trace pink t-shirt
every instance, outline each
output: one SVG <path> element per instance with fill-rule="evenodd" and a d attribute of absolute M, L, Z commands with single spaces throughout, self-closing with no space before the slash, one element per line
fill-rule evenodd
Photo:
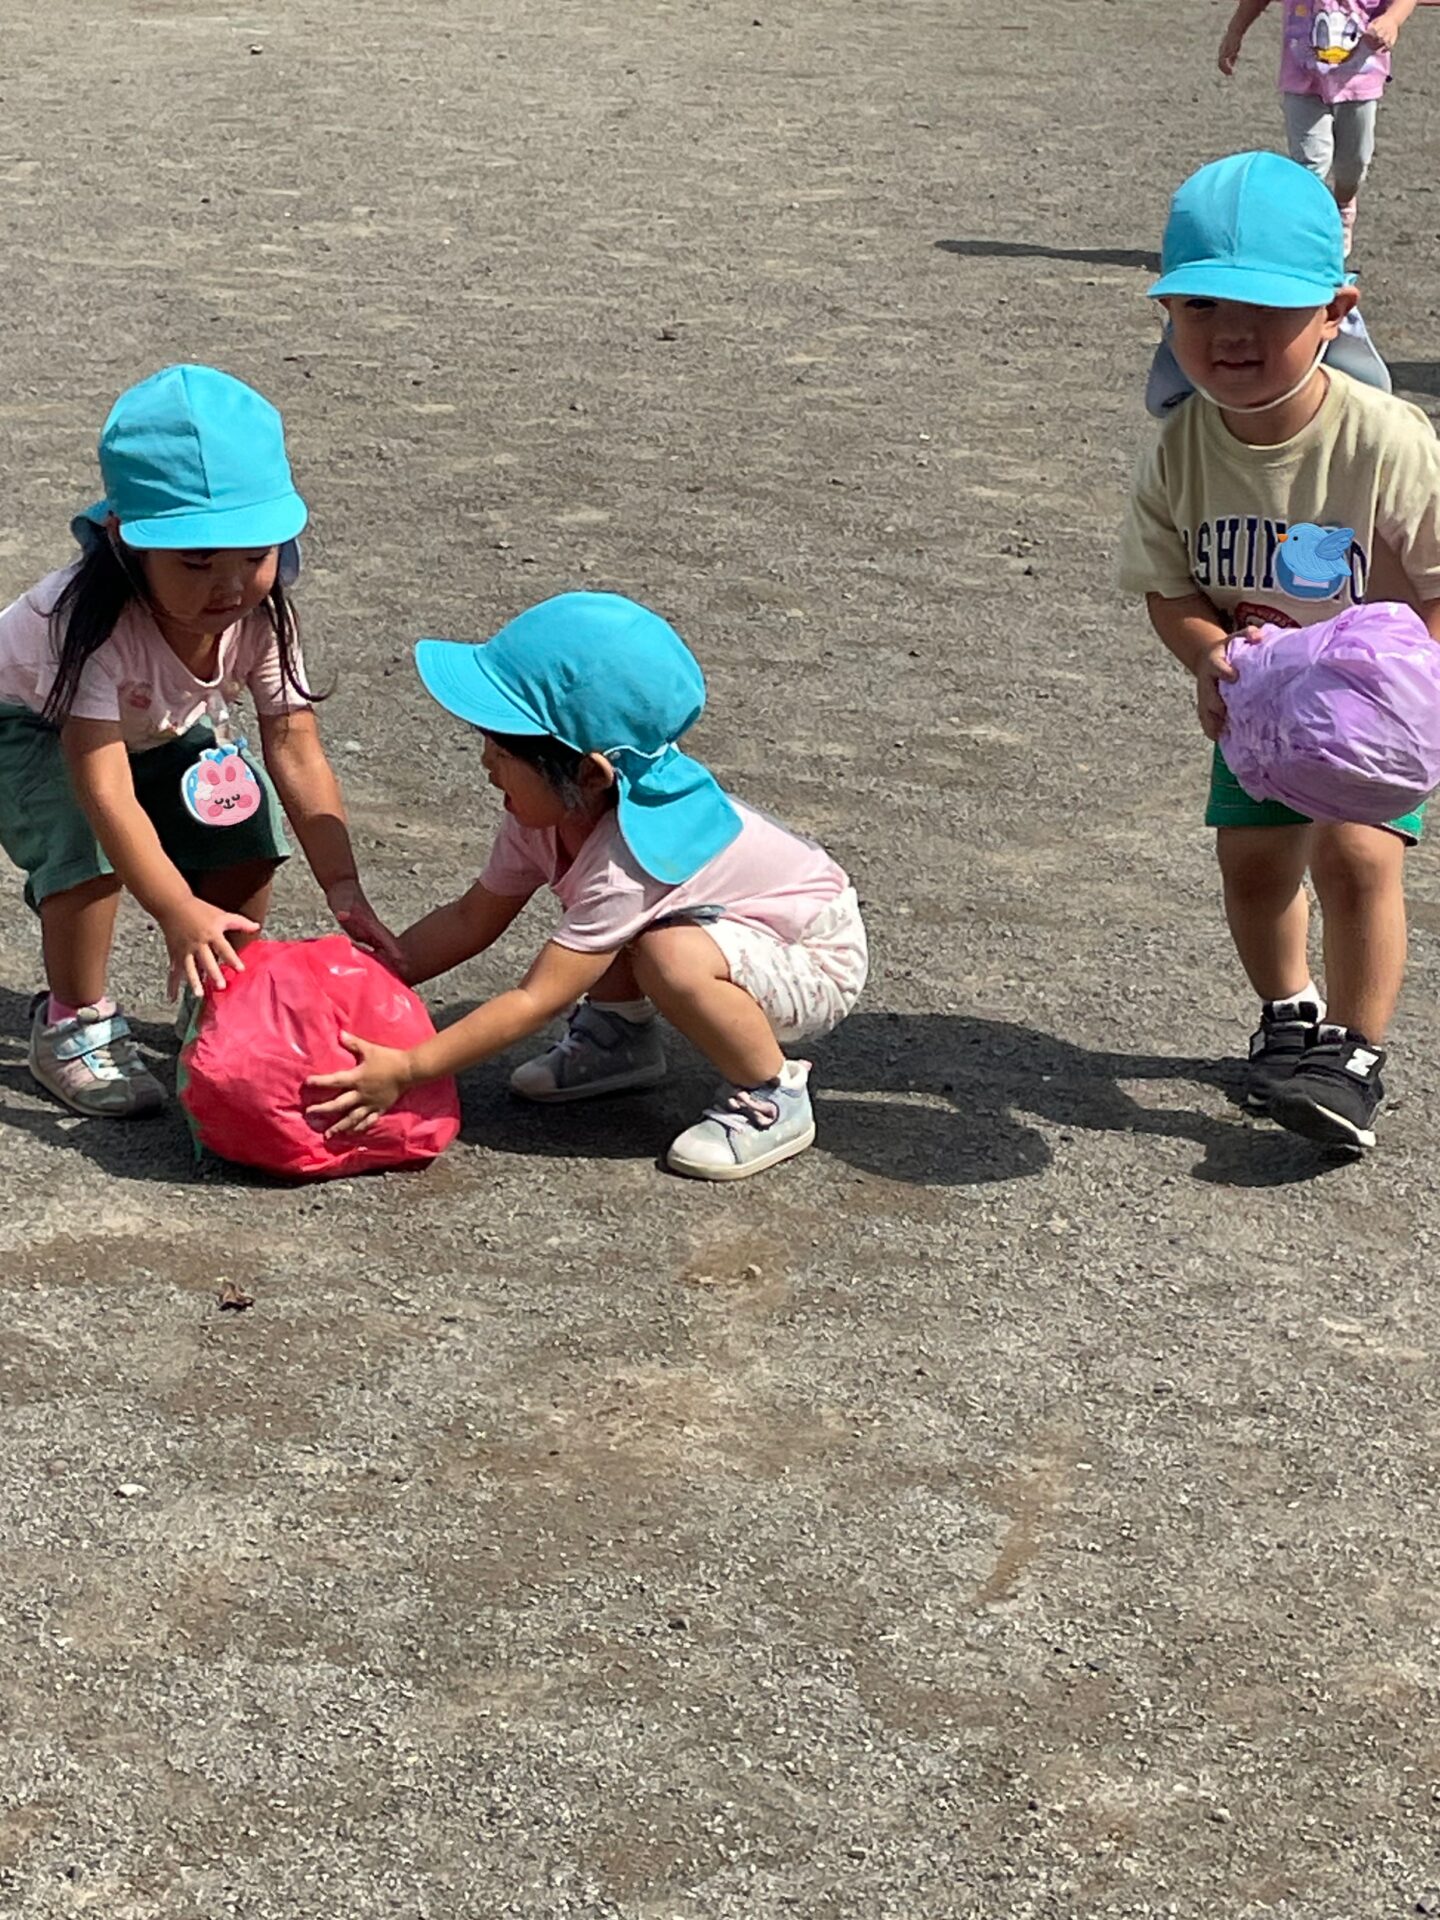
<path fill-rule="evenodd" d="M 653 879 L 637 866 L 620 833 L 617 816 L 611 811 L 599 822 L 565 871 L 556 829 L 526 828 L 507 813 L 480 881 L 493 894 L 527 899 L 548 884 L 566 911 L 551 939 L 574 951 L 603 953 L 618 950 L 658 918 L 718 906 L 720 915 L 787 943 L 797 941 L 824 906 L 848 887 L 848 877 L 821 847 L 731 797 L 743 824 L 736 839 L 684 883 L 674 887 Z"/>
<path fill-rule="evenodd" d="M 1318 96 L 1331 104 L 1376 99 L 1382 94 L 1391 74 L 1391 54 L 1363 38 L 1371 21 L 1386 9 L 1391 0 L 1280 0 L 1284 21 L 1279 85 L 1281 92 Z M 1343 52 L 1344 58 L 1334 61 L 1323 56 Z"/>
<path fill-rule="evenodd" d="M 143 603 L 133 602 L 122 613 L 110 637 L 85 663 L 69 714 L 78 719 L 118 721 L 128 752 L 143 752 L 184 734 L 221 700 L 228 708 L 248 689 L 258 714 L 269 715 L 299 710 L 309 704 L 283 678 L 277 642 L 265 610 L 258 609 L 220 635 L 215 679 L 201 681 L 172 652 Z M 0 703 L 42 711 L 56 675 L 58 658 L 49 633 L 49 612 L 74 569 L 65 569 L 51 575 L 0 613 Z M 296 649 L 295 674 L 304 684 L 305 672 Z"/>

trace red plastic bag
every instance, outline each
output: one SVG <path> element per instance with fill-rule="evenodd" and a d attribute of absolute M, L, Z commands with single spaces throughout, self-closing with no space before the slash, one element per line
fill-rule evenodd
<path fill-rule="evenodd" d="M 353 1067 L 355 1058 L 339 1039 L 342 1029 L 387 1046 L 409 1049 L 436 1031 L 420 999 L 381 963 L 340 934 L 310 941 L 253 941 L 244 952 L 244 972 L 228 971 L 225 990 L 207 995 L 180 1056 L 179 1092 L 199 1149 L 285 1178 L 329 1178 L 424 1164 L 442 1152 L 459 1132 L 460 1116 L 456 1084 L 449 1078 L 412 1088 L 366 1132 L 327 1139 L 305 1116 L 305 1106 L 323 1102 L 325 1094 L 305 1088 L 311 1076 Z"/>

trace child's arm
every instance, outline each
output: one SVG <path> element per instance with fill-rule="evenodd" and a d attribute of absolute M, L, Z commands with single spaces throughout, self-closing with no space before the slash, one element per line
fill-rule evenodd
<path fill-rule="evenodd" d="M 1235 10 L 1222 38 L 1218 56 L 1219 69 L 1228 77 L 1234 73 L 1245 34 L 1266 9 L 1270 0 L 1238 0 Z M 1412 8 L 1416 0 L 1409 0 Z"/>
<path fill-rule="evenodd" d="M 459 898 L 434 910 L 399 935 L 402 977 L 413 984 L 430 980 L 484 951 L 497 940 L 527 903 L 525 898 L 497 895 L 478 883 Z"/>
<path fill-rule="evenodd" d="M 463 1071 L 544 1027 L 592 988 L 613 963 L 615 954 L 579 952 L 548 941 L 518 987 L 499 994 L 450 1027 L 410 1051 L 385 1048 L 345 1032 L 340 1038 L 358 1056 L 356 1068 L 313 1078 L 308 1085 L 335 1097 L 306 1111 L 312 1122 L 328 1121 L 327 1135 L 364 1131 L 410 1087 Z"/>
<path fill-rule="evenodd" d="M 356 942 L 372 949 L 398 972 L 402 964 L 399 945 L 369 903 L 358 878 L 356 861 L 339 784 L 326 756 L 313 710 L 301 709 L 286 714 L 260 715 L 259 722 L 264 760 L 306 858 L 336 920 Z"/>
<path fill-rule="evenodd" d="M 1373 44 L 1388 51 L 1393 50 L 1400 31 L 1415 9 L 1419 0 L 1392 0 L 1392 4 L 1381 14 L 1374 18 L 1366 30 L 1365 37 Z"/>
<path fill-rule="evenodd" d="M 1424 620 L 1433 639 L 1440 643 L 1440 598 L 1421 603 L 1419 609 L 1420 617 Z"/>
<path fill-rule="evenodd" d="M 1197 711 L 1202 729 L 1209 740 L 1217 741 L 1225 723 L 1226 711 L 1219 684 L 1239 677 L 1225 657 L 1225 645 L 1232 633 L 1207 597 L 1199 592 L 1171 600 L 1153 593 L 1146 596 L 1148 614 L 1157 633 L 1171 653 L 1194 675 L 1197 683 Z"/>
<path fill-rule="evenodd" d="M 182 980 L 198 995 L 210 984 L 224 988 L 223 965 L 243 970 L 243 964 L 227 937 L 230 932 L 258 933 L 256 922 L 198 899 L 165 851 L 154 826 L 137 799 L 127 753 L 118 722 L 72 718 L 61 729 L 62 748 L 76 797 L 121 883 L 160 926 L 170 958 L 168 993 L 173 998 Z"/>

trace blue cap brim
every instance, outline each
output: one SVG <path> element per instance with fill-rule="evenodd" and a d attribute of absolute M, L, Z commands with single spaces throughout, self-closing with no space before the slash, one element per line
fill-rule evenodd
<path fill-rule="evenodd" d="M 544 737 L 550 730 L 496 681 L 484 662 L 484 645 L 437 639 L 422 639 L 415 644 L 416 669 L 426 690 L 446 710 L 473 725 L 488 731 Z"/>
<path fill-rule="evenodd" d="M 94 503 L 71 519 L 70 528 L 72 535 L 84 551 L 88 552 L 96 537 L 101 535 L 112 510 L 106 499 Z M 288 587 L 293 585 L 301 572 L 302 556 L 298 539 L 292 534 L 278 541 L 240 542 L 241 545 L 259 544 L 279 546 L 278 578 L 281 585 Z M 126 544 L 141 550 L 160 550 L 155 548 L 147 549 L 129 537 L 129 529 L 121 528 Z M 193 547 L 187 550 L 206 550 L 202 547 Z"/>
<path fill-rule="evenodd" d="M 1265 269 L 1243 267 L 1224 262 L 1191 262 L 1164 275 L 1147 289 L 1149 297 L 1186 297 L 1233 301 L 1264 307 L 1300 309 L 1328 306 L 1339 289 L 1338 285 Z"/>
<path fill-rule="evenodd" d="M 281 546 L 298 536 L 308 521 L 308 511 L 301 497 L 292 491 L 271 501 L 229 509 L 120 522 L 120 535 L 127 545 L 140 550 L 191 551 L 229 550 Z"/>

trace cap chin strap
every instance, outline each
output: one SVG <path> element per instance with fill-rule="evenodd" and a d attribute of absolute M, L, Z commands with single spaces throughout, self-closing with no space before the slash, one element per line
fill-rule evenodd
<path fill-rule="evenodd" d="M 653 752 L 647 752 L 636 747 L 627 745 L 618 745 L 605 750 L 604 757 L 610 760 L 621 754 L 629 754 L 653 763 L 663 759 L 666 755 L 675 750 L 675 742 L 669 741 Z"/>
<path fill-rule="evenodd" d="M 1246 406 L 1236 406 L 1220 400 L 1198 383 L 1192 383 L 1202 398 L 1229 414 L 1242 415 L 1254 415 L 1269 412 L 1282 406 L 1295 397 L 1304 389 L 1324 361 L 1327 343 L 1321 348 L 1307 370 L 1293 386 L 1279 397 L 1268 402 Z"/>

